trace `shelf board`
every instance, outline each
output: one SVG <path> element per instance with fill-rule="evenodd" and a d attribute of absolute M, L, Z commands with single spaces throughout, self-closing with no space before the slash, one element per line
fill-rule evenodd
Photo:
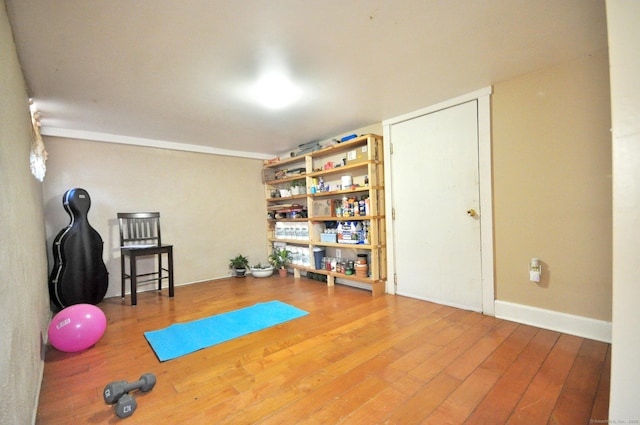
<path fill-rule="evenodd" d="M 313 217 L 309 217 L 308 220 L 313 222 L 314 221 L 318 222 L 335 221 L 358 221 L 373 220 L 382 219 L 386 216 L 382 215 L 377 216 L 361 216 L 341 217 L 331 216 Z"/>
<path fill-rule="evenodd" d="M 264 168 L 280 168 L 281 166 L 299 162 L 304 162 L 308 156 L 311 157 L 315 157 L 326 156 L 348 151 L 359 146 L 362 146 L 366 144 L 369 137 L 381 139 L 381 136 L 370 134 L 365 134 L 341 143 L 337 143 L 309 153 L 305 155 L 280 159 L 276 158 L 264 161 Z"/>
<path fill-rule="evenodd" d="M 307 246 L 311 245 L 321 247 L 349 248 L 367 250 L 371 250 L 375 247 L 370 244 L 354 244 L 340 243 L 326 242 L 306 240 L 296 239 L 281 239 L 269 237 L 268 240 L 270 242 L 279 242 L 296 245 L 303 245 Z M 379 246 L 383 246 L 382 244 Z"/>
<path fill-rule="evenodd" d="M 290 182 L 297 180 L 304 180 L 308 174 L 302 173 L 291 176 L 286 177 L 279 179 L 270 180 L 265 182 L 266 185 L 274 186 L 277 185 Z"/>
<path fill-rule="evenodd" d="M 341 143 L 337 143 L 313 152 L 308 155 L 314 157 L 331 155 L 347 151 L 366 144 L 369 137 L 381 139 L 382 137 L 371 134 L 365 134 L 352 139 Z"/>
<path fill-rule="evenodd" d="M 354 274 L 355 275 L 348 275 L 322 269 L 316 269 L 312 267 L 308 266 L 303 266 L 299 265 L 289 264 L 288 267 L 296 269 L 303 271 L 326 275 L 347 280 L 350 280 L 372 285 L 378 283 L 385 282 L 387 279 L 381 279 L 375 280 L 369 277 L 366 278 L 358 277 Z"/>
<path fill-rule="evenodd" d="M 271 242 L 281 242 L 289 244 L 306 245 L 308 245 L 307 246 L 311 244 L 311 240 L 293 239 L 283 239 L 273 238 L 269 238 L 267 239 Z"/>
<path fill-rule="evenodd" d="M 299 195 L 294 195 L 287 197 L 271 197 L 266 199 L 268 203 L 280 202 L 293 200 L 300 199 L 306 199 L 307 195 L 308 194 L 303 194 Z"/>
<path fill-rule="evenodd" d="M 277 179 L 269 180 L 264 183 L 268 185 L 273 186 L 285 183 L 288 183 L 297 180 L 302 180 L 308 177 L 314 178 L 315 177 L 320 177 L 337 174 L 342 174 L 349 171 L 366 168 L 370 164 L 378 166 L 381 162 L 368 160 L 359 163 L 346 165 L 326 170 L 314 171 L 310 173 L 302 173 Z"/>
<path fill-rule="evenodd" d="M 275 158 L 271 160 L 264 160 L 264 168 L 279 168 L 285 165 L 301 162 L 301 163 L 305 161 L 305 156 L 297 156 L 295 157 L 291 157 L 285 158 L 278 160 Z"/>
<path fill-rule="evenodd" d="M 330 197 L 328 196 L 341 195 L 355 193 L 362 193 L 367 192 L 374 187 L 368 186 L 361 186 L 359 187 L 342 190 L 335 190 L 327 192 L 317 192 L 314 194 L 310 194 L 311 197 L 315 198 Z"/>
<path fill-rule="evenodd" d="M 343 243 L 323 242 L 310 242 L 315 246 L 329 247 L 344 248 L 350 248 L 357 249 L 370 250 L 372 249 L 372 245 L 368 244 L 353 244 Z"/>
<path fill-rule="evenodd" d="M 318 192 L 314 194 L 308 194 L 306 193 L 298 195 L 294 195 L 287 197 L 272 197 L 266 198 L 267 202 L 279 202 L 298 199 L 304 199 L 308 197 L 317 198 L 322 198 L 334 196 L 339 195 L 347 195 L 355 193 L 365 193 L 374 190 L 383 190 L 383 186 L 359 186 L 359 187 L 342 190 L 334 190 L 327 192 Z M 282 180 L 277 180 L 280 182 Z"/>
<path fill-rule="evenodd" d="M 355 164 L 349 164 L 334 168 L 325 170 L 316 171 L 306 174 L 310 177 L 318 177 L 325 176 L 333 174 L 341 174 L 347 171 L 356 170 L 354 169 L 366 168 L 370 164 L 377 165 L 378 161 L 367 160 L 367 161 L 360 162 Z"/>

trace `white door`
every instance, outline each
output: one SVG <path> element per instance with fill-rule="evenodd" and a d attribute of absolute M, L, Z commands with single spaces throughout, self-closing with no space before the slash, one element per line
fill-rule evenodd
<path fill-rule="evenodd" d="M 390 129 L 392 147 L 391 162 L 393 205 L 395 216 L 393 222 L 395 270 L 398 294 L 482 312 L 482 280 L 479 197 L 478 132 L 478 107 L 476 100 L 393 124 Z"/>

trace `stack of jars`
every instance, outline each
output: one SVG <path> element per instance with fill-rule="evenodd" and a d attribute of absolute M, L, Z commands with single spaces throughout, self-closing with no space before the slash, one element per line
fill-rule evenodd
<path fill-rule="evenodd" d="M 355 266 L 355 273 L 357 277 L 367 278 L 368 274 L 368 266 L 367 255 L 365 254 L 358 254 Z"/>
<path fill-rule="evenodd" d="M 341 273 L 347 275 L 352 275 L 356 273 L 355 262 L 352 260 L 342 258 L 328 257 L 323 257 L 322 263 L 323 265 L 323 269 L 329 271 L 333 271 L 337 273 Z"/>

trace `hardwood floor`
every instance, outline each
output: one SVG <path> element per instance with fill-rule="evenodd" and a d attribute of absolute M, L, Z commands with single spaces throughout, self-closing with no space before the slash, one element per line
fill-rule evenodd
<path fill-rule="evenodd" d="M 157 374 L 157 386 L 148 393 L 132 392 L 139 406 L 125 424 L 413 424 L 588 424 L 590 420 L 607 420 L 611 345 L 400 296 L 371 297 L 369 292 L 339 285 L 331 288 L 312 280 L 275 277 L 264 279 L 236 278 L 176 287 L 175 299 L 168 299 L 166 291 L 139 293 L 137 307 L 130 307 L 129 299 L 109 298 L 100 304 L 108 319 L 107 331 L 97 345 L 81 353 L 63 353 L 48 347 L 36 424 L 104 424 L 122 422 L 102 399 L 102 390 L 108 382 L 118 380 L 136 381 L 144 372 Z M 307 316 L 160 364 L 142 333 L 270 300 L 279 300 L 310 312 Z"/>

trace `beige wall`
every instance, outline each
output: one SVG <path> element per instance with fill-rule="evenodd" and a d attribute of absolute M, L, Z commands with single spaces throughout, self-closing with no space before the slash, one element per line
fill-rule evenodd
<path fill-rule="evenodd" d="M 81 140 L 46 137 L 45 142 L 49 153 L 48 174 L 43 187 L 48 252 L 51 257 L 51 245 L 58 231 L 68 225 L 69 217 L 62 207 L 62 196 L 69 188 L 80 187 L 86 189 L 91 197 L 92 204 L 88 216 L 89 222 L 100 234 L 104 242 L 103 257 L 109 273 L 109 286 L 107 297 L 120 295 L 120 269 L 117 212 L 142 211 L 159 211 L 161 215 L 163 242 L 174 244 L 174 265 L 176 285 L 228 276 L 228 260 L 239 253 L 247 255 L 251 263 L 266 262 L 266 229 L 264 192 L 261 180 L 262 161 L 257 160 Z"/>
<path fill-rule="evenodd" d="M 570 62 L 495 85 L 492 100 L 492 127 L 496 299 L 606 321 L 611 321 L 612 279 L 612 215 L 610 111 L 607 52 L 601 52 L 589 59 Z M 543 265 L 543 280 L 538 284 L 529 281 L 528 263 L 532 257 L 539 257 Z"/>
<path fill-rule="evenodd" d="M 6 13 L 4 2 L 0 2 L 0 62 L 2 69 L 0 73 L 0 305 L 0 424 L 31 424 L 35 415 L 43 367 L 43 340 L 46 336 L 48 321 L 50 316 L 47 283 L 47 264 L 44 241 L 44 225 L 41 195 L 41 185 L 30 173 L 29 156 L 32 134 L 28 110 L 28 97 Z"/>

